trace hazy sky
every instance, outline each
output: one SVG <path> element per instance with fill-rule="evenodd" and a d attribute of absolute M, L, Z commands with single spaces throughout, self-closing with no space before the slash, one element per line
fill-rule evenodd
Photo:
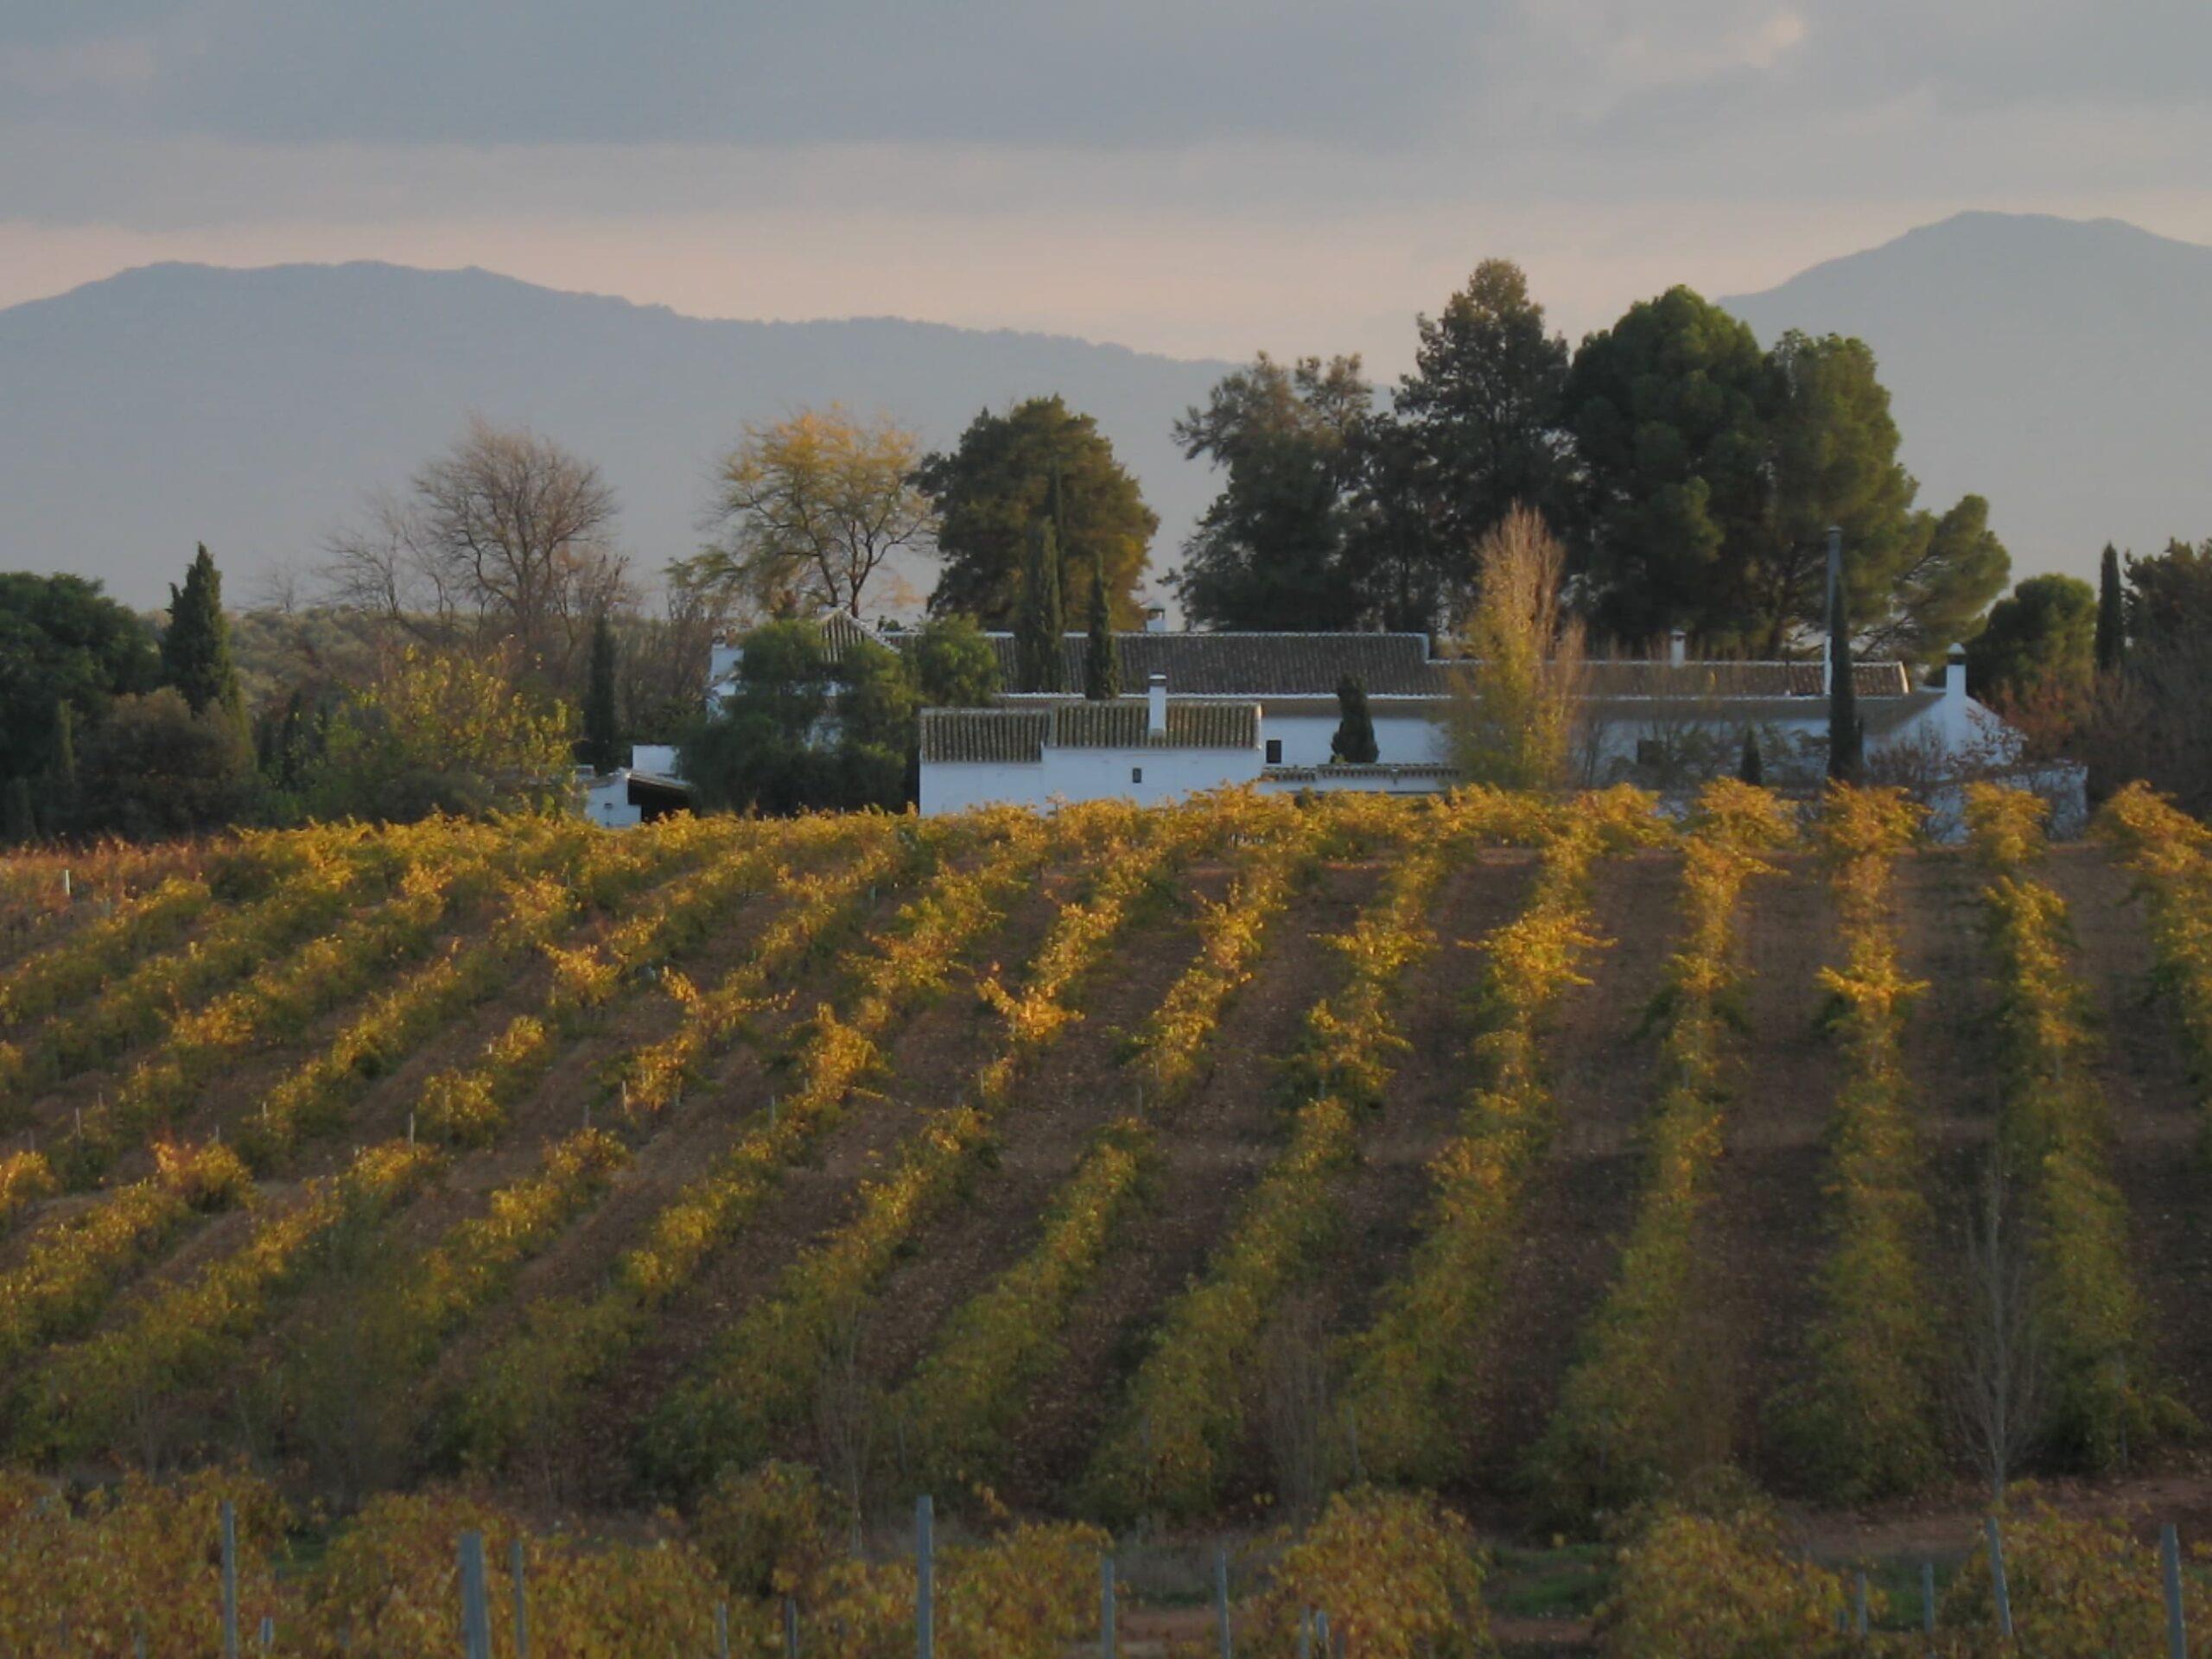
<path fill-rule="evenodd" d="M 371 257 L 429 265 L 480 264 L 557 286 L 612 292 L 702 315 L 791 318 L 876 313 L 1064 331 L 1187 355 L 1359 349 L 1387 372 L 1407 359 L 1413 311 L 1433 308 L 1481 256 L 1522 259 L 1561 326 L 1576 334 L 1671 281 L 1741 292 L 1966 207 L 2119 215 L 2168 235 L 2212 242 L 2212 4 L 2204 0 L 0 0 L 0 305 L 162 257 L 238 264 Z"/>

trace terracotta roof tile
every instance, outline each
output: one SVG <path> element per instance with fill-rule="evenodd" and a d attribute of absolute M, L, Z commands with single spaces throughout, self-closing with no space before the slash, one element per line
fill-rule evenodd
<path fill-rule="evenodd" d="M 969 763 L 1028 764 L 1040 763 L 1051 722 L 1050 712 L 1040 709 L 929 709 L 923 711 L 920 719 L 920 753 L 924 762 L 962 764 Z"/>
<path fill-rule="evenodd" d="M 1434 687 L 1426 637 L 1416 634 L 1123 632 L 1115 637 L 1122 691 L 1142 691 L 1154 673 L 1165 675 L 1171 695 L 1247 696 L 1334 694 L 1339 680 L 1350 675 L 1371 693 L 1419 693 Z M 1065 683 L 1071 690 L 1083 685 L 1088 648 L 1087 636 L 1072 632 L 1063 639 Z M 1015 684 L 1015 648 L 1012 634 L 987 635 L 997 653 L 1002 685 Z"/>
<path fill-rule="evenodd" d="M 1259 746 L 1260 714 L 1257 706 L 1249 702 L 1169 700 L 1165 734 L 1147 733 L 1147 700 L 1140 696 L 1107 702 L 1075 700 L 1014 708 L 925 709 L 921 715 L 921 757 L 931 763 L 1040 763 L 1045 747 L 1108 749 L 1169 748 L 1249 750 Z"/>

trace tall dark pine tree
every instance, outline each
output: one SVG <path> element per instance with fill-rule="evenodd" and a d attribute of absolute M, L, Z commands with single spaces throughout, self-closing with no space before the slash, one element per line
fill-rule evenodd
<path fill-rule="evenodd" d="M 2100 676 L 2115 673 L 2125 666 L 2126 655 L 2125 602 L 2119 555 L 2114 546 L 2108 543 L 2102 550 L 2095 640 L 2095 665 Z"/>
<path fill-rule="evenodd" d="M 1089 700 L 1109 701 L 1116 698 L 1121 693 L 1120 672 L 1109 597 L 1103 582 L 1093 582 L 1089 611 L 1084 694 Z"/>
<path fill-rule="evenodd" d="M 1832 528 L 1828 533 L 1828 591 L 1830 692 L 1827 776 L 1834 781 L 1856 785 L 1863 775 L 1864 729 L 1857 710 L 1853 657 L 1850 643 L 1846 585 L 1841 570 L 1840 531 Z"/>
<path fill-rule="evenodd" d="M 617 645 L 611 621 L 603 612 L 595 619 L 588 668 L 588 677 L 582 709 L 583 736 L 581 760 L 600 773 L 612 772 L 620 762 L 620 749 L 615 683 Z"/>
<path fill-rule="evenodd" d="M 181 588 L 172 583 L 169 626 L 160 642 L 163 679 L 180 692 L 196 715 L 213 706 L 224 710 L 244 730 L 244 702 L 231 650 L 227 620 L 222 608 L 219 573 L 206 545 L 200 544 Z"/>
<path fill-rule="evenodd" d="M 1053 524 L 1048 519 L 1034 530 L 1015 630 L 1016 667 L 1020 690 L 1031 692 L 1059 692 L 1065 690 L 1063 639 L 1065 629 L 1058 538 Z"/>

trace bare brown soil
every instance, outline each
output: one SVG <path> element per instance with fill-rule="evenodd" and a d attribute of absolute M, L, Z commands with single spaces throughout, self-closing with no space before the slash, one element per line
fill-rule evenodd
<path fill-rule="evenodd" d="M 1073 1172 L 1094 1135 L 1132 1108 L 1132 1085 L 1117 1075 L 1125 1043 L 1190 961 L 1197 944 L 1188 899 L 1219 899 L 1228 887 L 1228 872 L 1217 867 L 1188 872 L 1182 880 L 1186 902 L 1142 919 L 1128 932 L 1111 967 L 1077 991 L 1083 1017 L 1021 1081 L 1018 1100 L 999 1122 L 988 1167 L 977 1174 L 957 1205 L 922 1229 L 910 1256 L 893 1274 L 868 1317 L 861 1344 L 871 1378 L 887 1388 L 905 1377 L 952 1308 L 1016 1262 L 1033 1243 L 1058 1188 Z M 949 1273 L 936 1270 L 939 1262 L 957 1264 Z"/>
<path fill-rule="evenodd" d="M 1372 868 L 1332 865 L 1277 927 L 1258 970 L 1224 1011 L 1211 1046 L 1211 1069 L 1204 1083 L 1164 1118 L 1161 1140 L 1168 1150 L 1138 1217 L 1103 1278 L 1076 1302 L 1063 1363 L 1034 1397 L 1014 1437 L 1011 1464 L 1002 1488 L 1011 1500 L 1046 1509 L 1065 1506 L 1118 1395 L 1120 1384 L 1140 1360 L 1150 1316 L 1198 1272 L 1250 1183 L 1266 1167 L 1283 1126 L 1282 1067 L 1295 1050 L 1308 1008 L 1342 979 L 1338 957 L 1321 940 L 1348 927 L 1376 881 Z"/>
<path fill-rule="evenodd" d="M 1476 1472 L 1457 1497 L 1499 1536 L 1529 1536 L 1524 1474 L 1587 1320 L 1611 1282 L 1643 1175 L 1640 1128 L 1654 1099 L 1655 1042 L 1641 1027 L 1680 931 L 1680 859 L 1656 852 L 1605 861 L 1592 877 L 1594 925 L 1609 941 L 1561 1001 L 1546 1039 L 1557 1128 L 1529 1184 L 1491 1332 L 1465 1360 L 1474 1405 L 1463 1427 Z M 1795 1491 L 1773 1406 L 1800 1379 L 1830 1222 L 1825 1181 L 1839 1069 L 1817 975 L 1839 948 L 1823 873 L 1808 855 L 1747 891 L 1742 931 L 1744 1021 L 1696 1298 L 1717 1445 L 1778 1492 Z M 1255 976 L 1225 1007 L 1202 1083 L 1162 1118 L 1161 1154 L 1138 1212 L 1073 1310 L 1063 1362 L 1025 1404 L 1000 1492 L 1020 1510 L 1065 1511 L 1166 1305 L 1204 1270 L 1286 1130 L 1286 1072 L 1313 1005 L 1343 982 L 1341 960 L 1326 944 L 1377 891 L 1376 863 L 1328 865 L 1278 925 Z M 638 1423 L 808 1246 L 851 1216 L 861 1185 L 928 1116 L 960 1102 L 995 1040 L 974 982 L 994 962 L 1018 971 L 1083 876 L 1065 864 L 1035 883 L 958 969 L 953 985 L 885 1036 L 886 1070 L 596 1395 L 572 1459 L 573 1497 L 614 1511 L 635 1506 L 629 1459 Z M 2113 1112 L 2112 1170 L 2123 1194 L 2163 1377 L 2200 1419 L 2212 1424 L 2212 1169 L 2199 1147 L 2207 1115 L 2189 1076 L 2171 1010 L 2154 996 L 2145 919 L 2128 878 L 2100 848 L 2057 848 L 2042 874 L 2070 903 L 2082 977 L 2104 1039 L 2093 1066 Z M 1146 912 L 1077 998 L 1084 1017 L 1033 1069 L 959 1201 L 928 1220 L 875 1299 L 863 1342 L 871 1381 L 895 1389 L 958 1306 L 1020 1257 L 1091 1138 L 1132 1102 L 1122 1042 L 1189 960 L 1196 938 L 1187 904 Z M 1466 1092 L 1479 938 L 1526 902 L 1530 857 L 1504 851 L 1474 858 L 1444 886 L 1432 915 L 1440 948 L 1410 973 L 1395 1007 L 1409 1046 L 1338 1190 L 1341 1227 L 1301 1306 L 1322 1341 L 1363 1326 L 1419 1238 L 1433 1155 L 1454 1129 Z M 856 930 L 816 952 L 700 1085 L 657 1123 L 632 1128 L 633 1166 L 448 1348 L 421 1396 L 450 1386 L 540 1298 L 592 1293 L 662 1205 L 769 1107 L 814 1007 L 850 999 L 839 950 L 866 945 Z M 1912 1007 L 1904 1045 L 1928 1161 L 1931 1280 L 1946 1294 L 1997 1109 L 1989 967 L 1971 863 L 1934 851 L 1902 861 L 1896 874 L 1901 963 L 1928 988 Z M 378 1230 L 374 1249 L 395 1268 L 445 1234 L 604 1103 L 609 1065 L 682 1017 L 671 999 L 640 983 L 561 1040 L 557 1062 L 491 1149 L 457 1152 L 435 1184 Z M 532 963 L 365 1090 L 340 1133 L 304 1144 L 262 1186 L 274 1209 L 366 1141 L 399 1135 L 427 1077 L 470 1058 L 511 1019 L 543 1003 L 546 969 Z M 1861 1512 L 1792 1511 L 1813 1547 L 1839 1555 L 1933 1548 L 1973 1515 L 1974 1493 L 1949 1487 L 1914 1503 Z M 329 1041 L 350 1008 L 248 1056 L 208 1090 L 193 1128 L 236 1134 L 275 1078 Z M 2129 1483 L 2063 1488 L 2069 1503 L 2120 1503 L 2133 1497 L 2212 1526 L 2212 1480 L 2187 1447 L 2163 1452 Z M 196 1409 L 219 1428 L 220 1394 L 285 1361 L 346 1294 L 337 1280 L 283 1308 Z M 194 1220 L 124 1294 L 176 1282 L 238 1244 L 249 1217 Z M 740 962 L 782 899 L 753 897 L 683 966 L 703 986 Z M 1232 1484 L 1230 1514 L 1246 1514 L 1272 1479 L 1259 1414 Z M 96 1071 L 36 1103 L 47 1135 L 115 1081 Z M 1535 1649 L 1580 1639 L 1572 1620 L 1507 1632 Z M 1187 896 L 1219 896 L 1227 872 L 1212 865 L 1185 874 Z M 883 927 L 912 887 L 879 893 L 862 926 Z M 22 1228 L 0 1244 L 0 1272 L 22 1259 Z M 453 940 L 480 938 L 483 913 L 456 918 Z M 812 1455 L 804 1425 L 782 1450 Z"/>
<path fill-rule="evenodd" d="M 1606 942 L 1583 969 L 1590 982 L 1566 993 L 1546 1042 L 1557 1126 L 1548 1155 L 1533 1174 L 1490 1344 L 1467 1359 L 1478 1381 L 1467 1433 L 1481 1494 L 1510 1495 L 1522 1478 L 1522 1459 L 1542 1432 L 1583 1323 L 1610 1281 L 1642 1173 L 1635 1133 L 1650 1098 L 1653 1044 L 1642 1028 L 1677 930 L 1678 861 L 1662 855 L 1641 855 L 1604 862 L 1593 873 L 1592 909 L 1595 934 Z M 1495 1497 L 1483 1507 L 1503 1514 Z"/>

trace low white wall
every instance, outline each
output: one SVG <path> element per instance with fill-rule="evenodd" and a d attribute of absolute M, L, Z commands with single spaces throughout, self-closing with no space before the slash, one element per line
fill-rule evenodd
<path fill-rule="evenodd" d="M 1443 724 L 1422 715 L 1376 716 L 1373 721 L 1381 764 L 1440 765 L 1447 760 L 1448 741 Z M 1281 766 L 1324 766 L 1330 761 L 1332 743 L 1340 721 L 1337 716 L 1266 715 L 1262 722 L 1262 740 L 1282 741 Z"/>
<path fill-rule="evenodd" d="M 1459 782 L 1456 772 L 1447 768 L 1408 767 L 1401 772 L 1380 765 L 1374 766 L 1325 766 L 1266 775 L 1261 782 L 1262 791 L 1272 794 L 1356 791 L 1397 795 L 1436 793 L 1450 790 Z"/>
<path fill-rule="evenodd" d="M 627 779 L 619 776 L 585 792 L 584 814 L 592 823 L 612 829 L 634 827 L 641 822 L 641 810 L 629 803 Z"/>
<path fill-rule="evenodd" d="M 992 804 L 1047 807 L 1055 798 L 1072 803 L 1103 799 L 1129 799 L 1146 805 L 1169 803 L 1206 790 L 1258 780 L 1262 768 L 1258 751 L 1163 749 L 1047 749 L 1043 762 L 1033 764 L 958 764 L 924 762 L 920 769 L 918 809 L 923 816 L 937 816 Z"/>

